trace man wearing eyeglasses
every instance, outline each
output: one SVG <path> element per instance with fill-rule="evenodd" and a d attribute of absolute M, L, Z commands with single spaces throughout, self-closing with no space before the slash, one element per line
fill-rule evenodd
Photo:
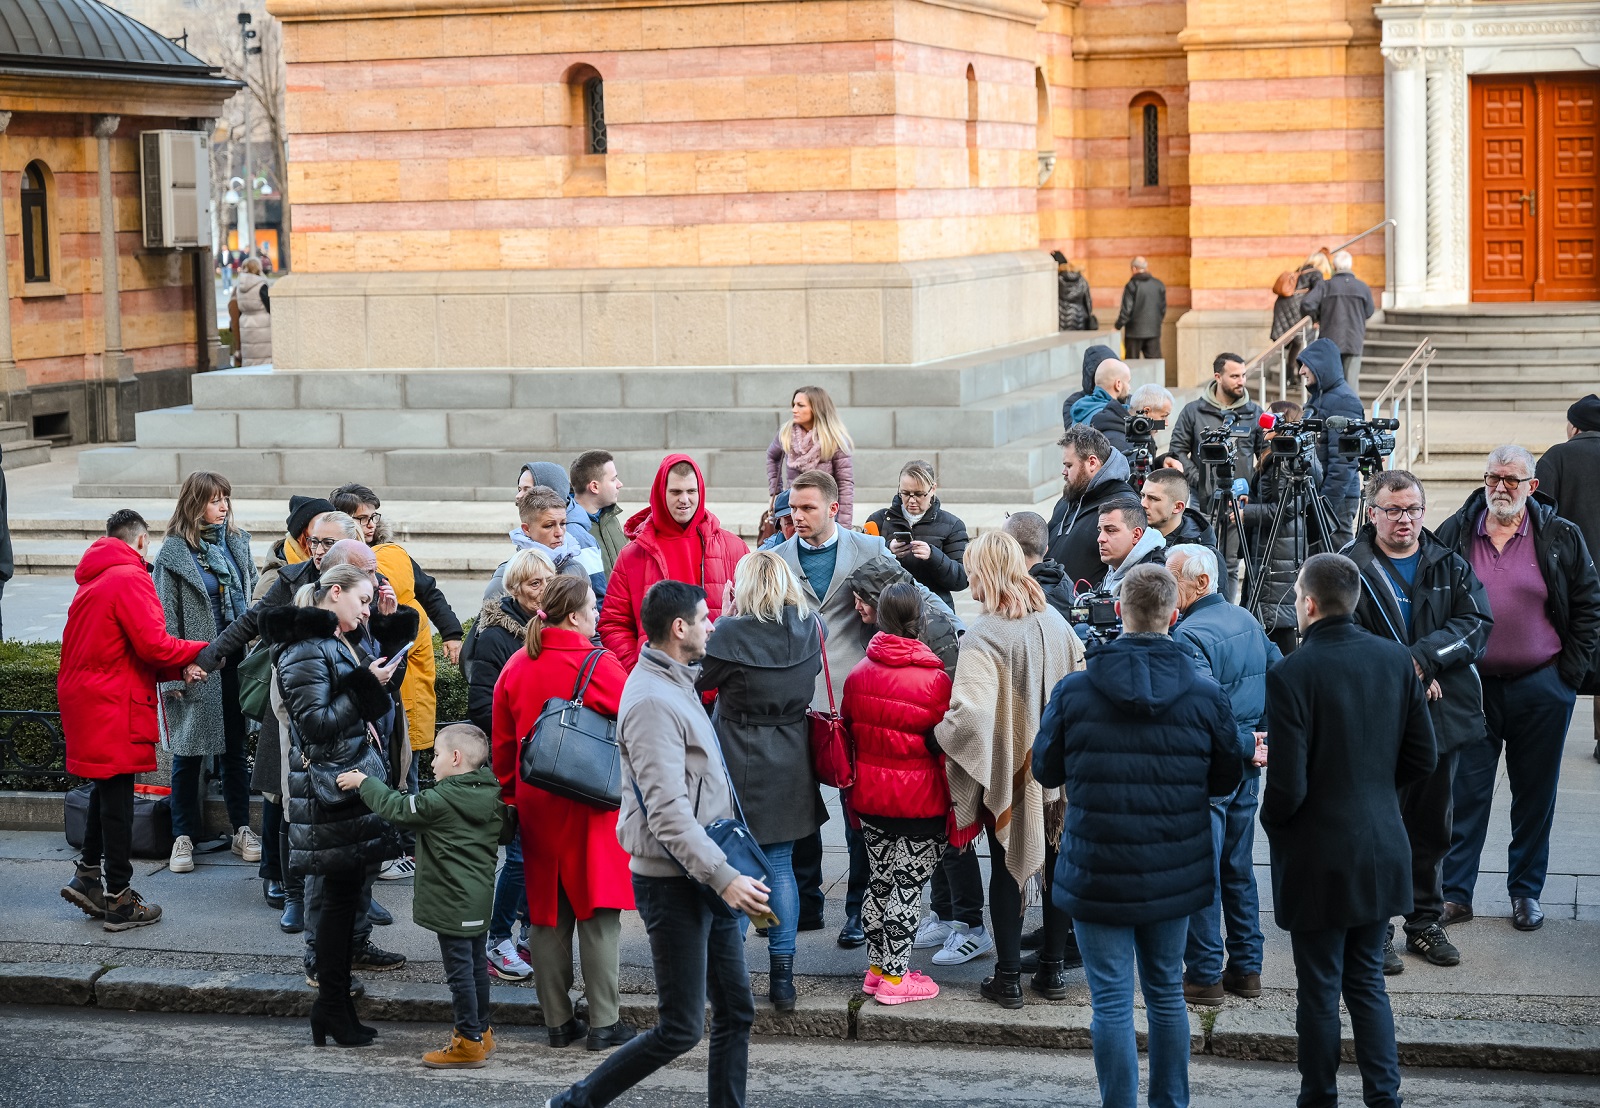
<path fill-rule="evenodd" d="M 1485 736 L 1482 691 L 1475 665 L 1483 657 L 1493 623 L 1487 594 L 1468 561 L 1432 536 L 1423 525 L 1425 493 L 1418 479 L 1406 470 L 1388 470 L 1373 478 L 1368 521 L 1343 553 L 1359 567 L 1361 591 L 1353 620 L 1370 632 L 1409 648 L 1417 677 L 1424 687 L 1436 738 L 1438 762 L 1432 774 L 1399 789 L 1401 812 L 1411 850 L 1413 906 L 1405 918 L 1406 949 L 1437 966 L 1457 966 L 1460 951 L 1448 940 L 1440 922 L 1444 909 L 1442 862 L 1450 846 L 1452 831 L 1452 783 L 1458 751 L 1468 742 L 1482 742 Z M 1403 973 L 1404 963 L 1394 949 L 1392 925 L 1384 952 L 1384 973 Z"/>
<path fill-rule="evenodd" d="M 1451 844 L 1443 865 L 1444 925 L 1469 919 L 1500 753 L 1504 747 L 1511 800 L 1511 840 L 1508 851 L 1507 885 L 1514 928 L 1531 932 L 1542 925 L 1544 917 L 1539 901 L 1545 881 L 1562 755 L 1576 695 L 1600 642 L 1600 580 L 1578 527 L 1558 515 L 1548 497 L 1538 496 L 1534 457 L 1521 446 L 1504 445 L 1489 454 L 1483 488 L 1437 530 L 1437 538 L 1468 560 L 1484 585 L 1495 620 L 1481 664 L 1487 732 L 1484 739 L 1467 743 L 1460 751 L 1453 791 L 1455 818 Z"/>

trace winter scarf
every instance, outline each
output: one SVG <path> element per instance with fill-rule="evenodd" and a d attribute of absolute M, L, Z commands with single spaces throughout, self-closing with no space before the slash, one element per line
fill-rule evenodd
<path fill-rule="evenodd" d="M 794 425 L 791 430 L 786 460 L 790 472 L 796 475 L 822 468 L 821 448 L 813 432 Z"/>
<path fill-rule="evenodd" d="M 203 566 L 218 579 L 220 587 L 219 603 L 224 624 L 230 623 L 241 616 L 250 603 L 240 579 L 239 570 L 226 549 L 226 523 L 204 526 L 199 533 L 201 543 L 197 554 Z"/>

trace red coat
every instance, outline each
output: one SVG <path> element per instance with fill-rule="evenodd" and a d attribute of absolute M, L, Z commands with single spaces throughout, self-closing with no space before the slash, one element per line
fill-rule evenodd
<path fill-rule="evenodd" d="M 698 467 L 688 455 L 672 454 L 663 459 L 651 488 L 650 506 L 631 517 L 623 529 L 630 541 L 619 553 L 610 576 L 597 630 L 603 644 L 615 653 L 627 671 L 635 666 L 644 638 L 639 610 L 650 586 L 666 578 L 703 586 L 712 619 L 721 614 L 725 583 L 732 580 L 737 563 L 748 553 L 748 545 L 737 535 L 722 528 L 717 518 L 706 509 L 706 485 Z M 683 461 L 695 466 L 701 494 L 697 513 L 686 527 L 675 523 L 666 507 L 665 490 L 668 469 Z"/>
<path fill-rule="evenodd" d="M 516 651 L 502 669 L 493 694 L 492 763 L 506 801 L 515 805 L 519 822 L 530 925 L 552 927 L 558 922 L 558 881 L 579 921 L 588 919 L 600 908 L 631 910 L 635 907 L 628 857 L 616 836 L 617 813 L 559 797 L 524 783 L 518 772 L 520 740 L 530 731 L 548 699 L 570 697 L 593 643 L 577 633 L 560 627 L 542 630 L 540 658 L 531 659 L 524 648 Z M 583 699 L 586 706 L 615 719 L 627 674 L 609 652 L 600 659 Z"/>
<path fill-rule="evenodd" d="M 58 695 L 68 772 L 88 779 L 104 779 L 122 774 L 152 772 L 157 768 L 155 745 L 158 741 L 157 682 L 181 680 L 183 670 L 208 643 L 177 639 L 168 634 L 163 609 L 155 591 L 148 565 L 134 548 L 117 538 L 101 537 L 90 546 L 75 571 L 78 589 L 70 605 L 63 636 Z"/>
<path fill-rule="evenodd" d="M 937 655 L 920 641 L 879 632 L 870 641 L 865 658 L 852 670 L 845 682 L 840 710 L 853 741 L 856 764 L 856 784 L 850 792 L 850 807 L 859 814 L 904 818 L 947 817 L 952 805 L 942 755 L 930 753 L 925 740 L 948 710 L 953 685 Z"/>

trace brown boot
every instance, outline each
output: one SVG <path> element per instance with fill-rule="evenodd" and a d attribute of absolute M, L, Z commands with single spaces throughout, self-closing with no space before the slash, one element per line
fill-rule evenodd
<path fill-rule="evenodd" d="M 485 1028 L 482 1038 L 486 1058 L 493 1055 L 496 1048 L 492 1028 Z"/>
<path fill-rule="evenodd" d="M 103 929 L 109 932 L 118 932 L 159 922 L 162 912 L 159 906 L 145 903 L 136 891 L 130 886 L 114 896 L 108 895 L 106 899 Z"/>
<path fill-rule="evenodd" d="M 453 1032 L 449 1046 L 445 1049 L 427 1052 L 423 1056 L 422 1060 L 425 1067 L 438 1069 L 461 1068 L 484 1068 L 487 1063 L 486 1043 L 482 1042 L 475 1042 Z"/>
<path fill-rule="evenodd" d="M 74 878 L 60 890 L 60 895 L 91 918 L 102 920 L 105 914 L 106 898 L 100 866 L 86 866 L 78 862 Z"/>
<path fill-rule="evenodd" d="M 1224 993 L 1223 986 L 1220 981 L 1210 985 L 1203 985 L 1195 984 L 1185 981 L 1183 985 L 1184 998 L 1187 1004 L 1205 1007 L 1217 1007 L 1223 1004 Z"/>

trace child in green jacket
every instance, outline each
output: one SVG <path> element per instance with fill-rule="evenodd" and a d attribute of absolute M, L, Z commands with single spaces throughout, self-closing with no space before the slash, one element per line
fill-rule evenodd
<path fill-rule="evenodd" d="M 498 854 L 508 810 L 500 798 L 500 785 L 489 766 L 490 746 L 482 730 L 470 724 L 454 724 L 437 734 L 433 767 L 435 787 L 416 795 L 398 792 L 356 770 L 344 773 L 337 778 L 340 789 L 357 790 L 372 812 L 395 825 L 417 831 L 413 916 L 418 925 L 437 933 L 454 1006 L 455 1026 L 449 1047 L 423 1054 L 424 1065 L 433 1068 L 482 1068 L 495 1047 L 488 1021 L 490 996 L 486 943 Z"/>

